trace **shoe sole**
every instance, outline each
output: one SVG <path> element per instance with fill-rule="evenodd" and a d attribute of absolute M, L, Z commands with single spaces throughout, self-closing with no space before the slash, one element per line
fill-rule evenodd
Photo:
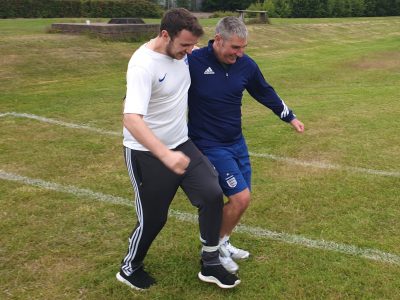
<path fill-rule="evenodd" d="M 236 282 L 232 285 L 226 285 L 222 283 L 216 278 L 213 276 L 205 276 L 201 274 L 201 272 L 198 273 L 198 278 L 202 281 L 204 282 L 213 283 L 217 284 L 220 288 L 227 289 L 228 289 L 232 288 L 236 286 L 241 282 L 239 279 L 235 281 Z"/>
<path fill-rule="evenodd" d="M 116 275 L 117 280 L 127 285 L 131 288 L 139 291 L 144 291 L 145 289 L 140 288 L 136 286 L 135 286 L 127 280 L 121 276 L 119 272 Z"/>
<path fill-rule="evenodd" d="M 249 252 L 247 255 L 243 256 L 237 256 L 231 255 L 231 258 L 235 260 L 244 260 L 249 258 L 250 254 Z"/>

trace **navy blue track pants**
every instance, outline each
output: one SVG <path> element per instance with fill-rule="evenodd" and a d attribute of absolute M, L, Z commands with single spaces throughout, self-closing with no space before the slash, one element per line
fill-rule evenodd
<path fill-rule="evenodd" d="M 129 239 L 128 250 L 121 267 L 125 274 L 129 275 L 142 265 L 144 259 L 152 243 L 167 221 L 169 207 L 179 187 L 181 187 L 193 205 L 198 208 L 200 235 L 205 246 L 217 246 L 219 241 L 219 233 L 222 219 L 223 199 L 223 194 L 218 182 L 218 175 L 211 163 L 196 147 L 191 140 L 187 141 L 173 150 L 181 151 L 190 158 L 190 163 L 186 171 L 183 175 L 176 174 L 170 170 L 158 159 L 148 151 L 139 151 L 124 147 L 124 157 L 135 194 L 135 206 L 137 217 L 137 223 Z"/>

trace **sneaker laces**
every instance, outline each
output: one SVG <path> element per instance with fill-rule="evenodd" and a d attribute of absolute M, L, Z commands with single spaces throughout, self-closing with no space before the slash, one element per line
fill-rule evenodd
<path fill-rule="evenodd" d="M 231 257 L 231 253 L 228 248 L 227 249 L 226 243 L 224 243 L 220 245 L 219 251 L 221 255 L 221 257 Z"/>
<path fill-rule="evenodd" d="M 230 254 L 230 256 L 233 254 L 238 254 L 240 250 L 231 244 L 229 240 L 227 240 L 224 244 L 225 247 Z"/>

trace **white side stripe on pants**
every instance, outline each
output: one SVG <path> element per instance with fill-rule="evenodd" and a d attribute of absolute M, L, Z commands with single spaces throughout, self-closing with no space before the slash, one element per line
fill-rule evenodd
<path fill-rule="evenodd" d="M 134 258 L 136 254 L 138 247 L 143 231 L 144 222 L 141 202 L 139 190 L 132 166 L 131 155 L 131 149 L 125 147 L 125 157 L 126 163 L 128 170 L 129 175 L 135 194 L 135 206 L 136 212 L 138 219 L 138 226 L 132 234 L 132 235 L 129 239 L 129 245 L 128 252 L 124 259 L 124 264 L 122 268 L 126 275 L 130 275 L 134 271 L 131 267 L 131 262 Z"/>

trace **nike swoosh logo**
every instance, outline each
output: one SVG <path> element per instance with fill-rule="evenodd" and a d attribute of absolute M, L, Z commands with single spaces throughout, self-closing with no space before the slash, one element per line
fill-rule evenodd
<path fill-rule="evenodd" d="M 162 82 L 165 78 L 167 74 L 166 72 L 163 78 L 159 78 L 159 80 L 158 78 L 159 82 Z"/>

